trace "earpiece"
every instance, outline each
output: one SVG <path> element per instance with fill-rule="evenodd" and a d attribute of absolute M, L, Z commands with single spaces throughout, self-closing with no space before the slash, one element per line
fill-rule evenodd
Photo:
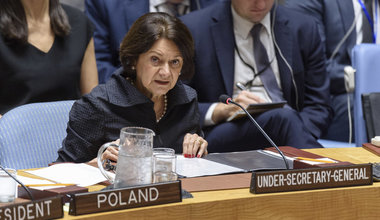
<path fill-rule="evenodd" d="M 349 131 L 349 139 L 348 141 L 350 145 L 352 141 L 352 123 L 351 110 L 350 93 L 354 91 L 355 84 L 354 79 L 354 75 L 356 70 L 351 67 L 352 66 L 346 66 L 344 69 L 344 75 L 345 87 L 347 94 L 347 109 L 348 113 Z M 359 14 L 363 12 L 361 10 L 354 15 L 354 19 L 348 31 L 347 32 L 339 42 L 332 53 L 328 60 L 330 60 L 334 59 L 339 50 L 352 32 L 356 27 L 357 20 L 359 16 Z"/>
<path fill-rule="evenodd" d="M 345 66 L 344 71 L 344 75 L 345 87 L 347 94 L 347 110 L 348 114 L 349 130 L 349 139 L 348 141 L 350 145 L 352 141 L 352 122 L 351 113 L 350 94 L 354 91 L 355 85 L 355 74 L 356 70 L 351 66 Z"/>

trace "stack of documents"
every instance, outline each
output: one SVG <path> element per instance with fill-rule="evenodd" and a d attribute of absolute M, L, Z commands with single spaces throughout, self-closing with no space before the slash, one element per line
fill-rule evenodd
<path fill-rule="evenodd" d="M 74 163 L 59 163 L 61 164 L 56 164 L 49 167 L 30 171 L 25 171 L 31 174 L 41 177 L 56 183 L 67 184 L 73 184 L 84 187 L 96 184 L 107 180 L 101 173 L 99 169 L 95 167 L 82 163 L 78 164 Z"/>

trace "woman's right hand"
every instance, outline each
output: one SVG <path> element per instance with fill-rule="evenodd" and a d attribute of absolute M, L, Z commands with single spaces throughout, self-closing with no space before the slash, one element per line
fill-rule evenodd
<path fill-rule="evenodd" d="M 119 148 L 111 146 L 112 147 L 108 147 L 102 154 L 101 159 L 102 161 L 107 160 L 111 161 L 111 165 L 116 165 L 117 159 L 118 161 L 118 156 Z M 96 166 L 97 168 L 97 158 L 95 158 L 88 162 L 89 166 L 90 165 Z M 119 145 L 120 139 L 115 140 L 117 141 L 110 142 L 117 145 Z"/>
<path fill-rule="evenodd" d="M 102 155 L 101 160 L 108 160 L 112 161 L 117 162 L 118 158 L 118 156 L 119 148 L 112 146 L 109 147 L 104 151 Z M 111 142 L 117 145 L 119 144 L 119 138 L 117 141 Z"/>
<path fill-rule="evenodd" d="M 102 157 L 101 159 L 104 160 L 108 160 L 106 159 L 117 162 L 118 156 L 119 148 L 111 146 L 112 147 L 109 147 L 103 152 Z M 110 142 L 116 145 L 119 145 L 120 141 L 120 139 L 118 139 L 112 142 Z"/>

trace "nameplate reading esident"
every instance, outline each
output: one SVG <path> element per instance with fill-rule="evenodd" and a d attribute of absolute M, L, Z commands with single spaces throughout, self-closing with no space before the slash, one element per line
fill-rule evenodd
<path fill-rule="evenodd" d="M 369 185 L 373 185 L 372 168 L 372 164 L 359 164 L 357 165 L 333 166 L 318 168 L 300 169 L 296 169 L 276 171 L 253 172 L 251 181 L 250 192 L 258 194 L 263 193 L 283 192 L 305 190 L 330 188 L 350 186 Z"/>
<path fill-rule="evenodd" d="M 181 181 L 174 181 L 172 182 L 151 184 L 147 185 L 142 185 L 134 187 L 123 188 L 101 191 L 75 194 L 71 196 L 69 215 L 77 215 L 116 210 L 155 205 L 178 202 L 182 202 L 181 189 Z"/>
<path fill-rule="evenodd" d="M 19 203 L 15 202 L 8 205 L 0 206 L 0 219 L 32 219 L 36 220 L 49 219 L 55 219 L 63 217 L 63 207 L 62 196 L 53 197 L 32 201 Z"/>

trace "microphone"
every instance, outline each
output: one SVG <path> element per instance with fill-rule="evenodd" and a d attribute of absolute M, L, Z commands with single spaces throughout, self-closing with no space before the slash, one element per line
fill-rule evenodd
<path fill-rule="evenodd" d="M 34 201 L 34 198 L 28 187 L 25 186 L 22 182 L 17 179 L 11 174 L 1 165 L 0 164 L 0 169 L 2 170 L 9 176 L 13 179 L 24 188 L 27 193 L 32 201 Z"/>
<path fill-rule="evenodd" d="M 273 147 L 279 152 L 283 159 L 285 163 L 286 169 L 289 169 L 289 166 L 287 161 L 283 153 L 273 141 L 266 133 L 256 121 L 248 112 L 248 111 L 239 104 L 235 102 L 227 95 L 224 94 L 219 97 L 219 101 L 225 104 L 233 104 L 241 108 L 245 113 L 248 117 L 254 124 L 257 128 L 264 136 Z"/>

